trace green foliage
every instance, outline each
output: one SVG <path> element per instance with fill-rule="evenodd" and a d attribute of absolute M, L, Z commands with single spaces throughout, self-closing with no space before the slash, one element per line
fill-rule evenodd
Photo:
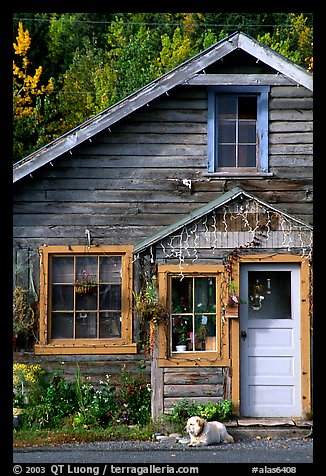
<path fill-rule="evenodd" d="M 196 404 L 194 401 L 191 402 L 185 398 L 173 406 L 171 414 L 169 416 L 170 421 L 174 423 L 179 430 L 183 429 L 188 418 L 192 416 L 198 416 L 208 421 L 229 421 L 232 417 L 232 402 L 229 400 L 224 400 L 219 403 Z"/>
<path fill-rule="evenodd" d="M 67 381 L 62 373 L 56 373 L 51 376 L 38 366 L 27 366 L 23 364 L 15 364 L 14 371 L 14 386 L 15 390 L 13 404 L 15 408 L 24 409 L 20 416 L 23 429 L 54 429 L 64 425 L 67 419 L 74 428 L 90 428 L 96 426 L 105 427 L 112 423 L 144 425 L 150 423 L 150 415 L 151 393 L 150 386 L 143 377 L 141 369 L 136 375 L 131 374 L 124 369 L 111 381 L 109 375 L 105 381 L 101 381 L 97 384 L 92 383 L 90 377 L 81 374 L 78 366 L 75 381 Z M 27 380 L 29 384 L 27 389 L 26 384 Z"/>
<path fill-rule="evenodd" d="M 75 426 L 85 426 L 97 424 L 103 425 L 115 416 L 118 409 L 117 403 L 114 395 L 115 387 L 111 385 L 109 381 L 100 381 L 100 386 L 96 387 L 90 382 L 90 378 L 87 376 L 82 376 L 78 366 L 76 376 L 75 385 L 77 405 L 78 410 L 72 419 Z"/>
<path fill-rule="evenodd" d="M 313 53 L 312 54 L 313 38 L 313 27 L 307 25 L 307 18 L 302 14 L 291 14 L 289 16 L 289 22 L 291 26 L 285 35 L 283 30 L 277 28 L 273 34 L 267 33 L 263 35 L 258 35 L 258 40 L 264 43 L 288 58 L 310 70 L 312 69 L 311 65 Z"/>
<path fill-rule="evenodd" d="M 114 419 L 120 423 L 146 425 L 150 420 L 151 390 L 149 383 L 148 385 L 144 379 L 140 369 L 137 375 L 132 375 L 123 368 L 115 381 L 116 387 L 116 394 L 117 410 Z"/>
<path fill-rule="evenodd" d="M 197 414 L 201 417 L 209 421 L 225 421 L 229 420 L 232 416 L 232 402 L 229 400 L 224 400 L 219 403 L 213 403 L 209 402 L 208 404 L 197 404 Z"/>
<path fill-rule="evenodd" d="M 22 415 L 23 419 L 23 427 L 28 428 L 54 428 L 61 423 L 62 419 L 76 410 L 77 406 L 75 389 L 73 383 L 66 381 L 60 374 L 56 373 L 44 381 L 38 381 L 28 394 L 28 402 Z"/>

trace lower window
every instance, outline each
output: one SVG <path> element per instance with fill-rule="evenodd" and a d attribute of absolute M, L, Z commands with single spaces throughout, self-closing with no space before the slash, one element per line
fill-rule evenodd
<path fill-rule="evenodd" d="M 56 339 L 104 338 L 121 337 L 122 301 L 122 256 L 107 256 L 98 255 L 94 256 L 52 256 L 51 261 L 52 268 L 51 291 L 51 338 Z"/>
<path fill-rule="evenodd" d="M 124 246 L 95 247 L 86 250 L 83 246 L 61 247 L 43 247 L 39 249 L 41 255 L 40 284 L 40 344 L 35 351 L 41 349 L 42 353 L 54 353 L 57 346 L 70 349 L 70 353 L 83 351 L 97 352 L 100 347 L 107 354 L 114 348 L 114 353 L 119 353 L 119 349 L 133 352 L 132 347 L 137 347 L 132 342 L 132 247 Z"/>

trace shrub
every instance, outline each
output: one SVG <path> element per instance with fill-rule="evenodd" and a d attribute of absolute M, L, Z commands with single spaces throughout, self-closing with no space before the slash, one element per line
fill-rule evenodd
<path fill-rule="evenodd" d="M 68 382 L 60 375 L 55 372 L 52 377 L 43 383 L 43 385 L 36 388 L 29 394 L 28 404 L 25 409 L 23 415 L 23 426 L 38 428 L 54 428 L 60 424 L 64 417 L 75 412 L 77 407 L 76 394 L 73 383 Z"/>
<path fill-rule="evenodd" d="M 150 420 L 151 415 L 150 411 L 151 401 L 151 388 L 144 378 L 141 370 L 139 369 L 137 375 L 133 375 L 126 371 L 123 367 L 118 376 L 114 381 L 116 385 L 116 392 L 117 412 L 115 416 L 116 420 L 122 423 L 133 424 L 138 424 L 142 425 L 147 424 Z"/>
<path fill-rule="evenodd" d="M 39 366 L 30 366 L 15 364 L 14 383 L 16 390 L 14 397 L 14 407 L 24 408 L 21 416 L 23 428 L 46 429 L 55 428 L 67 422 L 67 416 L 75 427 L 105 426 L 111 423 L 117 422 L 132 425 L 144 425 L 150 422 L 151 418 L 150 410 L 151 398 L 151 391 L 150 386 L 144 378 L 140 369 L 136 375 L 132 375 L 123 368 L 117 376 L 111 381 L 108 375 L 105 381 L 101 381 L 96 385 L 92 383 L 89 376 L 82 376 L 78 366 L 76 375 L 75 382 L 69 382 L 60 374 L 56 373 L 50 376 Z M 27 393 L 26 389 L 26 380 L 29 384 Z"/>
<path fill-rule="evenodd" d="M 75 383 L 77 404 L 78 404 L 78 410 L 73 419 L 75 426 L 86 426 L 96 424 L 103 425 L 113 418 L 114 415 L 117 410 L 117 405 L 114 396 L 115 387 L 110 384 L 108 375 L 106 381 L 100 381 L 100 385 L 97 389 L 90 381 L 90 376 L 82 377 L 79 367 L 78 366 Z"/>
<path fill-rule="evenodd" d="M 229 400 L 224 400 L 219 403 L 196 404 L 194 401 L 190 402 L 185 398 L 173 406 L 171 414 L 169 416 L 170 421 L 175 424 L 178 429 L 183 429 L 188 418 L 195 415 L 210 421 L 216 420 L 221 421 L 226 421 L 232 419 L 232 402 Z"/>
<path fill-rule="evenodd" d="M 33 395 L 37 393 L 39 389 L 43 384 L 46 373 L 38 364 L 33 365 L 29 365 L 25 364 L 15 363 L 13 366 L 13 406 L 17 408 L 24 408 Z"/>

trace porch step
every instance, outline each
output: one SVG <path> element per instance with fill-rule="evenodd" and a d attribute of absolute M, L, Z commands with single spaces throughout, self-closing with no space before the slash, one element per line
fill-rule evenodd
<path fill-rule="evenodd" d="M 270 437 L 299 438 L 304 438 L 311 437 L 313 432 L 313 422 L 301 419 L 283 418 L 236 418 L 229 422 L 225 422 L 225 425 L 232 436 L 240 438 L 245 437 L 259 437 L 257 438 Z"/>

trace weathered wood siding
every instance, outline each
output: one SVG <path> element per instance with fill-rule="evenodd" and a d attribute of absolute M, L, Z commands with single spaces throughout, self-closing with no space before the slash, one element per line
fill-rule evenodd
<path fill-rule="evenodd" d="M 247 177 L 233 179 L 207 176 L 207 95 L 205 87 L 183 86 L 175 89 L 141 109 L 103 133 L 58 159 L 21 181 L 15 186 L 14 209 L 14 237 L 16 244 L 24 248 L 47 244 L 79 244 L 83 242 L 86 227 L 91 229 L 95 244 L 135 243 L 147 237 L 164 226 L 174 222 L 187 213 L 235 186 L 239 186 L 292 215 L 311 223 L 312 218 L 312 94 L 303 87 L 289 86 L 271 86 L 270 103 L 269 165 L 274 177 L 259 178 Z M 191 190 L 182 183 L 183 179 L 193 180 Z"/>
<path fill-rule="evenodd" d="M 197 368 L 164 368 L 163 373 L 163 397 L 164 413 L 170 413 L 174 404 L 180 403 L 185 398 L 190 402 L 202 403 L 207 404 L 208 402 L 217 403 L 224 399 L 230 398 L 227 368 L 219 367 Z"/>
<path fill-rule="evenodd" d="M 13 357 L 14 363 L 34 364 L 38 364 L 50 373 L 58 372 L 64 376 L 69 382 L 75 379 L 77 369 L 79 368 L 82 374 L 90 377 L 92 382 L 97 383 L 101 380 L 106 381 L 106 375 L 113 377 L 118 375 L 122 369 L 136 375 L 140 368 L 146 381 L 150 382 L 150 364 L 148 359 L 144 359 L 143 355 L 116 355 L 112 356 L 108 355 L 103 356 L 95 355 L 63 355 L 59 356 L 53 355 L 36 355 L 32 352 L 14 352 Z"/>

